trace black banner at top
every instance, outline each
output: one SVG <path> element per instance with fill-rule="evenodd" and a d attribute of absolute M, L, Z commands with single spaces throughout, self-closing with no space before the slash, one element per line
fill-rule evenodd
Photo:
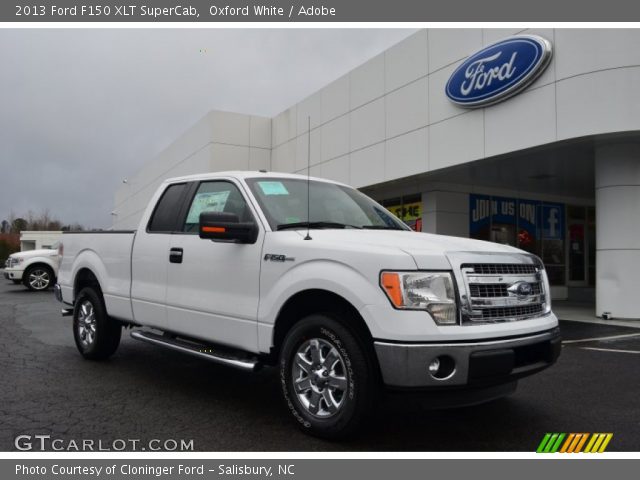
<path fill-rule="evenodd" d="M 525 1 L 503 0 L 463 0 L 451 1 L 437 0 L 264 0 L 122 0 L 118 1 L 102 0 L 15 0 L 0 3 L 0 22 L 579 22 L 627 22 L 640 21 L 640 3 L 627 0 L 533 0 Z"/>

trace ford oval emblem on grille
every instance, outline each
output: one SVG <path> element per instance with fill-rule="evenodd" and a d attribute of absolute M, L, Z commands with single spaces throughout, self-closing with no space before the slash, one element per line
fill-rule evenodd
<path fill-rule="evenodd" d="M 518 281 L 507 288 L 508 293 L 515 296 L 522 297 L 529 296 L 533 294 L 533 289 L 531 285 L 527 282 L 522 281 Z"/>
<path fill-rule="evenodd" d="M 550 62 L 552 51 L 551 43 L 542 37 L 535 35 L 521 35 L 506 39 L 488 46 L 467 58 L 453 73 L 446 84 L 445 92 L 450 101 L 460 106 L 471 108 L 487 106 L 506 99 L 527 87 L 543 72 Z"/>

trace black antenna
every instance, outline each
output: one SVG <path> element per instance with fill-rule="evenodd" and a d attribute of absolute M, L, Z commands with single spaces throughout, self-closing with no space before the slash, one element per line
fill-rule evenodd
<path fill-rule="evenodd" d="M 307 179 L 307 233 L 305 238 L 304 236 L 304 240 L 312 240 L 312 237 L 310 237 L 310 138 L 311 134 L 310 129 L 310 116 L 308 116 L 308 146 Z"/>

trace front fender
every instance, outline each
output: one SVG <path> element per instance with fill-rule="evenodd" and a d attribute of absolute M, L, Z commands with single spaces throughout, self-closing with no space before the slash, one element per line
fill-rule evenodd
<path fill-rule="evenodd" d="M 58 263 L 54 258 L 41 256 L 37 256 L 32 258 L 26 259 L 23 266 L 23 270 L 25 270 L 31 266 L 37 264 L 45 264 L 50 267 L 53 271 L 56 278 L 58 275 L 58 267 L 59 267 Z"/>
<path fill-rule="evenodd" d="M 358 310 L 369 304 L 378 303 L 383 293 L 376 284 L 348 264 L 332 260 L 323 259 L 306 261 L 293 266 L 283 273 L 277 272 L 277 266 L 270 266 L 263 269 L 261 281 L 261 297 L 258 312 L 258 332 L 260 351 L 268 351 L 272 344 L 275 322 L 282 308 L 289 299 L 300 292 L 317 289 L 328 291 L 342 297 Z"/>

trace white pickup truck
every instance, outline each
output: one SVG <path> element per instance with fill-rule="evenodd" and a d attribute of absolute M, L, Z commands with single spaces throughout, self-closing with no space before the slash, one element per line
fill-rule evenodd
<path fill-rule="evenodd" d="M 48 289 L 54 285 L 57 277 L 60 257 L 59 244 L 55 243 L 50 249 L 42 249 L 19 252 L 10 255 L 7 259 L 5 263 L 4 277 L 16 284 L 22 283 L 29 289 L 33 291 L 43 291 Z"/>
<path fill-rule="evenodd" d="M 65 233 L 56 296 L 65 306 L 62 314 L 73 315 L 73 332 L 79 352 L 87 359 L 104 360 L 117 350 L 123 327 L 131 327 L 131 337 L 248 371 L 277 364 L 284 402 L 299 425 L 311 434 L 333 439 L 353 432 L 369 413 L 382 390 L 421 391 L 445 406 L 477 403 L 513 393 L 518 379 L 552 366 L 560 354 L 559 322 L 551 310 L 548 279 L 540 259 L 513 247 L 466 239 L 413 232 L 381 206 L 352 187 L 321 179 L 260 171 L 212 173 L 166 180 L 154 195 L 136 231 Z"/>

